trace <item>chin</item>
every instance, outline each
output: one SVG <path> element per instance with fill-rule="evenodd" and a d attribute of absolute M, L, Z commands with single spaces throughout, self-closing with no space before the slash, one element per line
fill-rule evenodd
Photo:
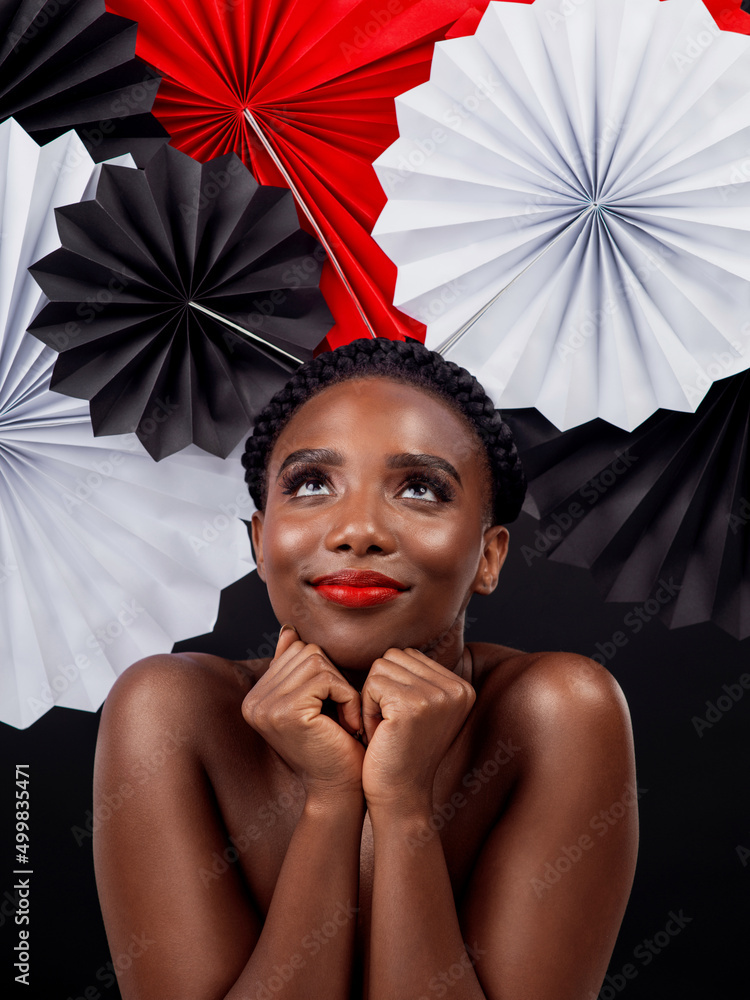
<path fill-rule="evenodd" d="M 421 601 L 419 607 L 401 608 L 396 601 L 379 607 L 346 610 L 333 604 L 320 606 L 305 600 L 306 594 L 290 605 L 288 595 L 277 603 L 271 600 L 278 621 L 292 623 L 298 628 L 300 637 L 305 643 L 319 646 L 337 668 L 366 674 L 375 660 L 383 656 L 389 648 L 415 648 L 436 659 L 459 620 L 463 631 L 462 608 L 426 609 Z"/>
<path fill-rule="evenodd" d="M 365 614 L 359 615 L 343 626 L 340 619 L 334 623 L 309 623 L 302 634 L 303 641 L 318 645 L 339 669 L 366 674 L 375 660 L 383 656 L 389 648 L 426 648 L 434 643 L 435 636 L 425 637 L 424 632 L 414 628 L 401 628 L 387 627 L 383 621 L 369 624 Z"/>
<path fill-rule="evenodd" d="M 321 630 L 316 638 L 304 639 L 320 646 L 337 668 L 366 674 L 376 659 L 383 656 L 386 650 L 398 644 L 362 634 L 362 630 L 358 628 L 352 636 L 342 635 L 340 629 L 335 632 Z"/>

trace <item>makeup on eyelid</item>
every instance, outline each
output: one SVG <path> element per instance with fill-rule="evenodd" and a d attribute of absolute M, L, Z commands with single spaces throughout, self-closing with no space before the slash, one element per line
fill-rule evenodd
<path fill-rule="evenodd" d="M 448 503 L 455 498 L 455 493 L 447 479 L 433 474 L 415 471 L 408 474 L 405 480 L 400 486 L 399 491 L 420 486 L 426 486 L 433 491 L 437 500 L 430 500 L 426 497 L 411 497 L 407 499 L 427 500 L 431 503 L 440 502 Z M 282 491 L 285 495 L 294 494 L 300 487 L 308 482 L 316 482 L 323 483 L 330 482 L 329 476 L 322 467 L 306 464 L 296 469 L 292 467 L 280 476 Z M 305 496 L 322 496 L 328 494 L 318 493 L 310 493 Z"/>

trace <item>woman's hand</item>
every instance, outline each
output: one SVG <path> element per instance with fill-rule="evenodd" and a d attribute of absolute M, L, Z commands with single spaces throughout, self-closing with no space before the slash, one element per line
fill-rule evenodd
<path fill-rule="evenodd" d="M 418 811 L 432 813 L 433 784 L 438 767 L 467 717 L 476 697 L 474 687 L 414 648 L 403 650 L 392 648 L 373 663 L 362 691 L 362 716 L 368 743 L 362 771 L 363 790 L 370 810 L 383 806 L 407 813 Z"/>
<path fill-rule="evenodd" d="M 364 749 L 354 737 L 360 726 L 360 696 L 338 671 L 319 646 L 304 643 L 293 629 L 286 629 L 280 634 L 273 661 L 242 702 L 243 717 L 286 762 L 300 779 L 309 799 L 355 790 L 361 797 L 361 778 Z M 321 713 L 322 705 L 327 698 L 337 703 L 340 724 Z"/>

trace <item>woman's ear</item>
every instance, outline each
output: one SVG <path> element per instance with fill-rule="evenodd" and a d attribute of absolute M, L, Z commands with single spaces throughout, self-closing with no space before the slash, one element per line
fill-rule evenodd
<path fill-rule="evenodd" d="M 505 561 L 508 552 L 509 534 L 507 528 L 501 525 L 494 525 L 484 531 L 483 550 L 475 578 L 473 592 L 484 594 L 491 594 L 497 586 L 499 575 Z"/>
<path fill-rule="evenodd" d="M 264 512 L 256 510 L 252 515 L 251 524 L 251 536 L 253 551 L 259 577 L 266 583 L 264 568 L 263 549 L 263 532 Z"/>

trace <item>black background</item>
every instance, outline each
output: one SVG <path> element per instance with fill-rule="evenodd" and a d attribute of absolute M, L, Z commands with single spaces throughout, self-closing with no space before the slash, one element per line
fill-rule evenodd
<path fill-rule="evenodd" d="M 738 995 L 734 983 L 745 982 L 750 864 L 744 865 L 737 847 L 750 849 L 750 807 L 748 802 L 750 690 L 699 736 L 692 719 L 706 716 L 706 701 L 715 702 L 750 669 L 750 639 L 740 643 L 710 623 L 671 631 L 655 618 L 635 634 L 623 622 L 634 606 L 604 603 L 587 572 L 524 555 L 522 545 L 534 546 L 537 522 L 523 513 L 511 530 L 511 551 L 495 595 L 473 598 L 467 614 L 466 641 L 491 641 L 529 650 L 571 650 L 591 656 L 619 630 L 628 640 L 606 664 L 623 688 L 631 708 L 637 752 L 641 837 L 639 861 L 633 890 L 601 999 L 647 1000 Z M 107 964 L 111 960 L 97 903 L 91 843 L 85 823 L 90 819 L 93 758 L 99 715 L 55 708 L 24 732 L 0 725 L 0 996 L 53 1000 L 118 1000 L 119 993 Z M 264 635 L 278 630 L 262 581 L 253 573 L 225 591 L 215 632 L 175 647 L 213 652 L 235 658 L 267 655 Z M 12 917 L 14 764 L 30 764 L 32 810 L 31 987 L 14 983 L 13 948 L 18 939 Z M 660 947 L 671 912 L 684 915 L 685 926 Z M 621 974 L 627 964 L 631 979 Z"/>

